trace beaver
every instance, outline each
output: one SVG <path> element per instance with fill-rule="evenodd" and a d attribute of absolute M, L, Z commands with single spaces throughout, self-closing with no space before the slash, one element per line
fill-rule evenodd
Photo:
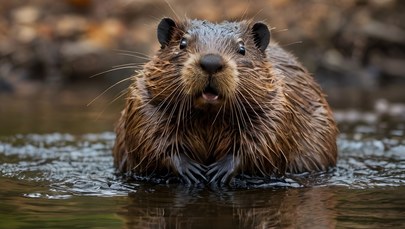
<path fill-rule="evenodd" d="M 293 55 L 285 51 L 275 42 L 270 42 L 271 32 L 264 22 L 250 20 L 215 23 L 197 19 L 174 20 L 170 18 L 163 18 L 157 28 L 157 37 L 161 47 L 154 57 L 135 75 L 129 89 L 125 107 L 116 126 L 116 138 L 113 150 L 114 162 L 119 171 L 142 177 L 176 177 L 183 182 L 190 184 L 207 182 L 225 184 L 230 182 L 236 175 L 247 175 L 257 177 L 279 177 L 289 173 L 298 173 L 316 171 L 323 171 L 336 164 L 337 154 L 336 140 L 338 132 L 331 110 L 320 87 L 309 73 L 296 59 Z"/>

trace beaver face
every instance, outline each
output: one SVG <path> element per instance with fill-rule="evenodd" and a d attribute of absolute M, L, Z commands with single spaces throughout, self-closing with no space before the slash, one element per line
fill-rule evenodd
<path fill-rule="evenodd" d="M 243 85 L 252 80 L 257 81 L 260 79 L 248 79 L 258 75 L 252 73 L 255 61 L 265 62 L 265 49 L 267 48 L 270 38 L 270 32 L 265 24 L 261 23 L 239 22 L 224 22 L 220 24 L 214 24 L 206 21 L 196 20 L 187 21 L 180 24 L 169 18 L 164 18 L 160 23 L 158 27 L 158 39 L 162 47 L 158 55 L 158 59 L 166 64 L 164 68 L 170 69 L 170 74 L 162 74 L 161 78 L 170 77 L 176 75 L 171 81 L 178 84 L 174 90 L 178 90 L 178 92 L 169 94 L 175 96 L 179 99 L 186 97 L 191 101 L 194 107 L 203 108 L 209 106 L 220 106 L 225 103 L 235 100 L 238 95 L 242 93 L 242 88 L 251 87 L 253 85 Z M 170 86 L 160 83 L 159 85 L 153 84 L 154 88 L 159 87 L 163 90 Z M 166 82 L 170 83 L 170 80 L 161 80 L 161 82 Z M 167 69 L 161 68 L 162 73 Z M 154 67 L 158 64 L 154 62 Z"/>
<path fill-rule="evenodd" d="M 198 108 L 208 104 L 217 105 L 222 103 L 230 97 L 234 96 L 237 85 L 239 80 L 238 73 L 235 61 L 225 55 L 215 52 L 197 52 L 193 53 L 190 53 L 188 59 L 184 64 L 184 66 L 181 71 L 181 75 L 183 86 L 189 90 L 184 91 L 195 99 L 195 104 Z"/>

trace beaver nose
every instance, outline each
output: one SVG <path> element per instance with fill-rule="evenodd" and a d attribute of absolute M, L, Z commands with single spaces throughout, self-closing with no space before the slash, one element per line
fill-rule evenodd
<path fill-rule="evenodd" d="M 221 56 L 216 54 L 206 54 L 208 55 L 204 55 L 200 60 L 200 65 L 203 70 L 209 74 L 213 74 L 222 70 L 224 64 L 223 60 Z"/>

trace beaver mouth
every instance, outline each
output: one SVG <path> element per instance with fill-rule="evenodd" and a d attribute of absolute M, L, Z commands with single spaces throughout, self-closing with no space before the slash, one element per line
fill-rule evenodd
<path fill-rule="evenodd" d="M 211 102 L 218 100 L 220 96 L 218 90 L 214 87 L 210 85 L 207 85 L 204 89 L 202 93 L 202 96 L 206 101 Z"/>

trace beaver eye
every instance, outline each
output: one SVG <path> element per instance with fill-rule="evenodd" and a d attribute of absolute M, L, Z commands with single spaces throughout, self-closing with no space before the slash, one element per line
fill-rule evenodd
<path fill-rule="evenodd" d="M 179 45 L 180 49 L 183 49 L 187 47 L 188 43 L 187 39 L 183 37 L 180 41 L 180 47 Z"/>
<path fill-rule="evenodd" d="M 241 41 L 239 42 L 238 43 L 238 53 L 242 55 L 245 55 L 246 50 L 245 47 L 244 43 Z"/>

